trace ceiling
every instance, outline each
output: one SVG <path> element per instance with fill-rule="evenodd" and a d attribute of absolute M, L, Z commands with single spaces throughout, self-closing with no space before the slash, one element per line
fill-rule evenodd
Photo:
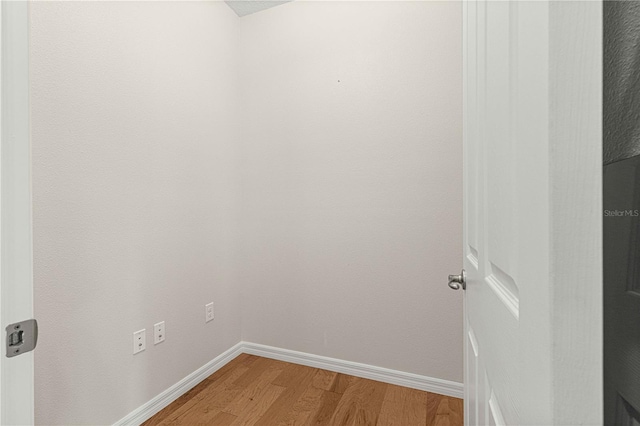
<path fill-rule="evenodd" d="M 234 11 L 239 17 L 245 16 L 260 11 L 276 6 L 292 1 L 293 0 L 266 0 L 262 1 L 246 0 L 231 0 L 229 1 L 225 1 Z"/>

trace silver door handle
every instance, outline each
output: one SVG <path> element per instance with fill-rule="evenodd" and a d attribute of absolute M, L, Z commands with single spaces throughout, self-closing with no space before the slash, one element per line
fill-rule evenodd
<path fill-rule="evenodd" d="M 465 271 L 463 268 L 460 275 L 449 275 L 448 278 L 448 285 L 451 289 L 455 290 L 459 290 L 461 288 L 466 291 L 466 276 Z"/>

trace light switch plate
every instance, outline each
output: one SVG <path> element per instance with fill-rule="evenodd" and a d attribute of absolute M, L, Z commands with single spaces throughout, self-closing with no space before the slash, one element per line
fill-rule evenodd
<path fill-rule="evenodd" d="M 134 355 L 146 349 L 146 328 L 141 330 L 133 333 L 133 353 Z"/>
<path fill-rule="evenodd" d="M 156 323 L 154 326 L 154 344 L 158 344 L 164 341 L 165 339 L 165 323 L 163 320 L 162 322 Z"/>

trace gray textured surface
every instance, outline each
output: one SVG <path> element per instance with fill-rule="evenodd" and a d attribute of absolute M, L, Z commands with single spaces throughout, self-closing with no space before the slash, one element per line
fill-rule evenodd
<path fill-rule="evenodd" d="M 604 109 L 604 163 L 607 164 L 625 159 L 640 154 L 640 1 L 604 1 L 604 91 L 603 95 Z"/>
<path fill-rule="evenodd" d="M 637 293 L 640 282 L 640 220 L 636 215 L 640 205 L 640 1 L 604 1 L 604 67 L 603 72 L 604 177 L 604 294 L 604 425 L 638 424 L 640 420 L 640 389 L 638 385 L 640 378 L 640 313 Z"/>
<path fill-rule="evenodd" d="M 605 425 L 637 425 L 640 420 L 640 341 L 640 300 L 638 291 L 640 284 L 640 217 L 634 216 L 640 208 L 640 155 L 608 165 L 604 169 L 604 281 L 604 401 Z"/>
<path fill-rule="evenodd" d="M 282 1 L 276 0 L 256 1 L 248 0 L 234 0 L 232 1 L 226 1 L 227 5 L 240 17 L 248 15 L 257 12 L 292 1 L 293 0 L 286 0 Z"/>

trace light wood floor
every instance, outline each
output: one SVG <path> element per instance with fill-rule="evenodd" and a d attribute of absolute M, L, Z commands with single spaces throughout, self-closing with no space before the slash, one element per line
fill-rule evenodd
<path fill-rule="evenodd" d="M 160 425 L 256 425 L 272 426 L 283 425 L 378 425 L 411 426 L 416 425 L 462 426 L 463 401 L 458 399 L 370 380 L 250 355 L 242 354 L 146 422 L 143 426 Z"/>

